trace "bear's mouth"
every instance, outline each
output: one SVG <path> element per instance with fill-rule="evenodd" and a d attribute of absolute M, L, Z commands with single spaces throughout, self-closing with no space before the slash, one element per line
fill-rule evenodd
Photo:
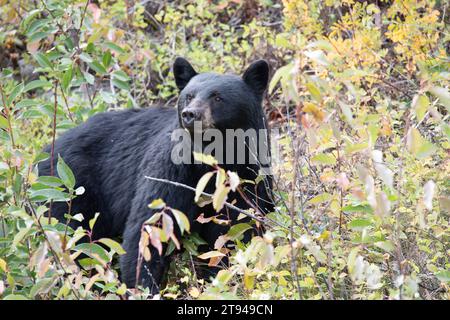
<path fill-rule="evenodd" d="M 182 128 L 183 128 L 190 133 L 204 133 L 208 130 L 213 129 L 215 129 L 215 126 L 213 122 L 208 122 L 204 120 L 200 120 L 202 121 L 196 121 L 192 123 L 186 124 L 182 122 L 181 123 Z"/>

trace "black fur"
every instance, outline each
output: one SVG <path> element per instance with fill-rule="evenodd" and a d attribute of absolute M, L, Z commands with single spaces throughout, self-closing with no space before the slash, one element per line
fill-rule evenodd
<path fill-rule="evenodd" d="M 154 107 L 143 109 L 107 112 L 93 116 L 85 123 L 67 132 L 57 139 L 55 146 L 55 155 L 59 154 L 72 169 L 76 178 L 76 187 L 83 186 L 86 192 L 73 201 L 71 214 L 82 213 L 86 218 L 80 225 L 88 229 L 88 222 L 96 212 L 101 212 L 94 230 L 94 238 L 123 236 L 123 246 L 127 253 L 121 257 L 121 277 L 128 287 L 134 287 L 136 283 L 136 269 L 141 225 L 155 212 L 147 207 L 151 201 L 160 198 L 170 206 L 184 212 L 190 219 L 193 231 L 197 231 L 212 248 L 217 237 L 227 232 L 228 227 L 210 223 L 201 225 L 194 222 L 199 214 L 216 215 L 211 206 L 200 208 L 194 203 L 194 192 L 165 183 L 144 179 L 146 175 L 175 181 L 195 187 L 200 177 L 212 168 L 197 164 L 174 164 L 170 158 L 173 145 L 171 134 L 174 129 L 180 128 L 179 114 L 187 104 L 185 98 L 188 93 L 208 102 L 216 128 L 249 128 L 262 129 L 266 126 L 261 104 L 262 96 L 268 77 L 261 71 L 263 62 L 258 62 L 255 73 L 251 66 L 245 82 L 239 75 L 197 74 L 187 61 L 177 59 L 174 68 L 177 83 L 181 90 L 178 109 Z M 144 263 L 139 283 L 156 293 L 167 266 L 167 258 L 159 256 L 156 250 L 151 248 L 152 260 L 148 263 Z M 246 191 L 248 198 L 259 206 L 264 213 L 274 210 L 271 198 L 271 181 L 267 178 L 267 184 L 260 182 L 256 188 L 250 185 Z M 241 178 L 254 180 L 257 176 L 259 165 L 225 165 L 226 170 L 237 171 Z M 54 202 L 51 214 L 62 222 L 68 209 L 66 203 Z M 39 175 L 50 176 L 50 159 L 39 163 Z M 229 201 L 236 199 L 235 205 L 243 209 L 250 207 L 237 193 L 231 193 Z M 235 221 L 238 213 L 223 211 Z M 70 226 L 77 227 L 79 223 L 73 221 Z M 250 234 L 246 234 L 245 241 L 249 240 Z M 210 185 L 206 191 L 213 192 Z M 219 94 L 222 100 L 214 99 Z"/>

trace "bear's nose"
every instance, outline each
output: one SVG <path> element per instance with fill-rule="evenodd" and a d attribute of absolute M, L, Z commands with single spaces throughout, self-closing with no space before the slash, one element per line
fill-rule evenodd
<path fill-rule="evenodd" d="M 181 115 L 182 117 L 183 124 L 186 126 L 192 126 L 195 120 L 196 121 L 200 121 L 202 116 L 202 114 L 199 110 L 195 109 L 188 109 L 190 108 L 183 110 Z"/>

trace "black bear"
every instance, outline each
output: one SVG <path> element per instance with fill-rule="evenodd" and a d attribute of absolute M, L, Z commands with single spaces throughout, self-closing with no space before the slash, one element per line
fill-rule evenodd
<path fill-rule="evenodd" d="M 165 183 L 146 179 L 145 176 L 157 177 L 195 187 L 199 179 L 212 168 L 204 164 L 177 162 L 172 161 L 173 149 L 177 142 L 171 138 L 173 131 L 181 129 L 194 135 L 194 123 L 200 123 L 204 129 L 213 128 L 221 133 L 231 129 L 254 130 L 266 129 L 266 121 L 262 107 L 263 94 L 267 86 L 270 66 L 263 60 L 259 60 L 250 65 L 242 76 L 211 73 L 198 73 L 184 58 L 176 58 L 173 67 L 176 84 L 180 91 L 177 108 L 159 107 L 106 112 L 94 116 L 84 123 L 70 130 L 57 139 L 54 148 L 54 164 L 56 168 L 57 154 L 61 156 L 73 171 L 76 179 L 76 187 L 83 186 L 86 192 L 72 202 L 71 214 L 82 213 L 85 218 L 83 222 L 70 221 L 71 227 L 83 226 L 88 229 L 88 222 L 97 212 L 101 213 L 93 230 L 94 238 L 123 236 L 123 247 L 126 252 L 121 258 L 121 278 L 129 288 L 138 284 L 149 288 L 153 294 L 157 292 L 168 263 L 164 255 L 160 256 L 157 250 L 151 249 L 151 261 L 143 263 L 139 279 L 136 279 L 139 242 L 142 224 L 154 213 L 147 205 L 160 197 L 169 206 L 185 213 L 190 220 L 192 227 L 212 248 L 217 238 L 226 233 L 229 227 L 212 223 L 199 225 L 195 221 L 201 211 L 206 216 L 217 215 L 211 205 L 200 209 L 194 201 L 194 193 L 190 190 Z M 245 184 L 242 193 L 231 192 L 228 200 L 242 210 L 257 206 L 262 214 L 273 211 L 270 174 L 262 179 L 257 179 L 261 166 L 260 162 L 251 161 L 246 147 L 246 161 L 233 163 L 237 155 L 222 165 L 224 169 L 236 172 L 242 180 L 260 182 Z M 54 202 L 52 206 L 52 216 L 64 222 L 68 208 L 65 202 Z M 39 176 L 50 176 L 50 159 L 39 163 Z M 235 223 L 239 213 L 228 209 L 226 215 Z M 267 146 L 269 142 L 267 130 L 261 144 Z M 256 135 L 256 143 L 260 145 L 260 135 Z M 247 233 L 243 241 L 248 241 L 251 234 Z M 49 153 L 50 145 L 44 150 Z M 223 142 L 227 149 L 229 142 Z"/>

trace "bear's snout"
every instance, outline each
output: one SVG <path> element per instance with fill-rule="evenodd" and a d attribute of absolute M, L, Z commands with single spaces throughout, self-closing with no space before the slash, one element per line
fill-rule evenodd
<path fill-rule="evenodd" d="M 208 106 L 203 105 L 202 107 L 198 106 L 190 106 L 184 109 L 181 113 L 181 118 L 183 127 L 189 130 L 194 130 L 194 122 L 201 122 L 202 129 L 206 128 L 211 127 L 212 121 L 211 117 L 211 113 Z"/>
<path fill-rule="evenodd" d="M 183 124 L 185 127 L 189 127 L 193 125 L 194 121 L 201 121 L 203 117 L 203 115 L 202 117 L 203 112 L 201 109 L 197 108 L 186 108 L 186 109 L 182 111 L 182 118 Z"/>

